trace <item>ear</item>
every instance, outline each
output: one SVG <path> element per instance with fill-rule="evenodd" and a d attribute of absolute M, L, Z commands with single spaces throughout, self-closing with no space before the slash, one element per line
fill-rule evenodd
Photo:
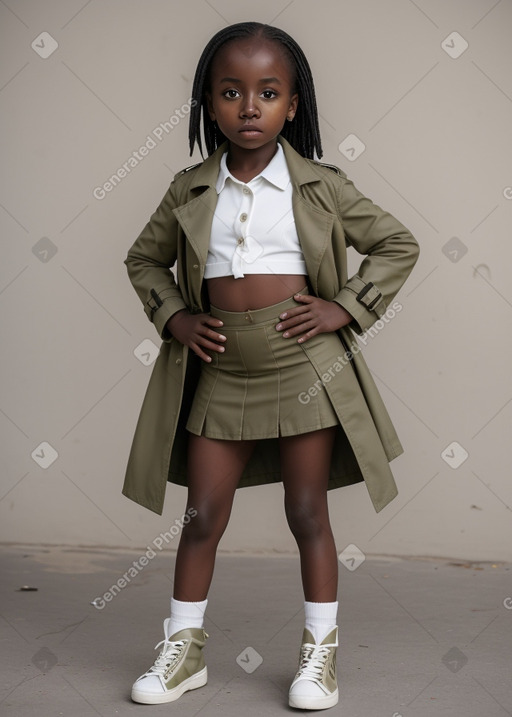
<path fill-rule="evenodd" d="M 215 112 L 214 112 L 211 94 L 210 92 L 206 91 L 205 94 L 206 99 L 207 103 L 208 112 L 211 120 L 214 121 L 216 120 Z"/>
<path fill-rule="evenodd" d="M 290 98 L 290 103 L 287 114 L 287 119 L 288 121 L 292 121 L 296 113 L 299 99 L 299 95 L 296 93 Z"/>

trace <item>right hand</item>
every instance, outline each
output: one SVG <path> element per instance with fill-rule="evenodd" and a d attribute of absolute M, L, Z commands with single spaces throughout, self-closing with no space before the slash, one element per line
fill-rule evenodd
<path fill-rule="evenodd" d="M 181 343 L 192 349 L 200 358 L 206 362 L 211 362 L 211 357 L 203 351 L 203 348 L 219 352 L 224 352 L 224 346 L 216 342 L 225 342 L 227 338 L 213 329 L 223 327 L 223 322 L 205 313 L 195 314 L 190 314 L 185 308 L 174 314 L 167 322 L 166 325 L 170 333 Z"/>

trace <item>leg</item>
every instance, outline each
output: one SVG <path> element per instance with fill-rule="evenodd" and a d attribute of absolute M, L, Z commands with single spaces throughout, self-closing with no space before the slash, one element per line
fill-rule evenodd
<path fill-rule="evenodd" d="M 190 434 L 188 449 L 188 490 L 187 509 L 194 508 L 198 513 L 183 528 L 177 553 L 175 568 L 174 599 L 184 601 L 202 601 L 206 598 L 213 574 L 217 545 L 225 530 L 230 516 L 235 491 L 242 473 L 255 445 L 255 441 L 242 441 L 216 440 Z"/>
<path fill-rule="evenodd" d="M 297 542 L 300 553 L 302 577 L 305 598 L 306 625 L 304 630 L 298 670 L 289 690 L 289 705 L 294 708 L 319 710 L 332 707 L 338 703 L 338 689 L 336 679 L 336 648 L 338 644 L 338 630 L 335 617 L 338 574 L 336 548 L 329 521 L 327 497 L 327 485 L 335 428 L 328 428 L 296 436 L 280 439 L 282 474 L 285 491 L 285 509 L 289 525 Z"/>
<path fill-rule="evenodd" d="M 335 427 L 280 439 L 282 478 L 285 491 L 285 510 L 289 526 L 296 540 L 300 553 L 303 588 L 306 601 L 317 602 L 336 602 L 338 578 L 338 566 L 335 542 L 329 520 L 327 496 L 327 486 Z"/>
<path fill-rule="evenodd" d="M 183 528 L 176 558 L 174 593 L 174 600 L 186 603 L 205 602 L 213 573 L 217 545 L 228 523 L 235 491 L 244 467 L 251 454 L 254 442 L 228 441 L 218 441 L 190 434 L 188 450 L 188 492 L 187 509 L 194 508 L 197 512 Z M 202 651 L 208 636 L 202 627 L 187 622 L 185 618 L 190 605 L 184 605 L 185 609 L 175 620 L 171 606 L 171 617 L 164 620 L 164 634 L 163 647 L 153 666 L 133 684 L 131 696 L 133 701 L 146 704 L 157 704 L 175 701 L 185 692 L 205 685 L 207 681 L 207 670 Z M 191 614 L 197 620 L 193 608 Z M 171 640 L 174 635 L 179 639 Z"/>

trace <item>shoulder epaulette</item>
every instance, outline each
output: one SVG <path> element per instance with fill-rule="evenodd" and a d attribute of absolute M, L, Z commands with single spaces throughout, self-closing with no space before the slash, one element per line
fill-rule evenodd
<path fill-rule="evenodd" d="M 185 168 L 180 171 L 174 176 L 174 180 L 178 178 L 189 171 L 201 165 L 203 163 L 201 162 L 200 162 L 193 165 L 191 165 Z"/>
<path fill-rule="evenodd" d="M 330 169 L 340 176 L 344 177 L 346 175 L 345 174 L 340 168 L 335 165 L 330 164 L 317 161 L 315 162 L 321 166 L 322 166 Z"/>

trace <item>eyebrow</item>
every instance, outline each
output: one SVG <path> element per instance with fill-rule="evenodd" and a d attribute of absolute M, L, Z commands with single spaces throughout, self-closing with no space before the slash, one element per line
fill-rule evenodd
<path fill-rule="evenodd" d="M 262 78 L 258 81 L 262 84 L 272 84 L 270 83 L 278 84 L 282 84 L 278 78 L 274 77 L 268 77 L 266 78 Z M 239 78 L 229 77 L 225 77 L 220 80 L 220 82 L 239 83 L 243 82 Z"/>

